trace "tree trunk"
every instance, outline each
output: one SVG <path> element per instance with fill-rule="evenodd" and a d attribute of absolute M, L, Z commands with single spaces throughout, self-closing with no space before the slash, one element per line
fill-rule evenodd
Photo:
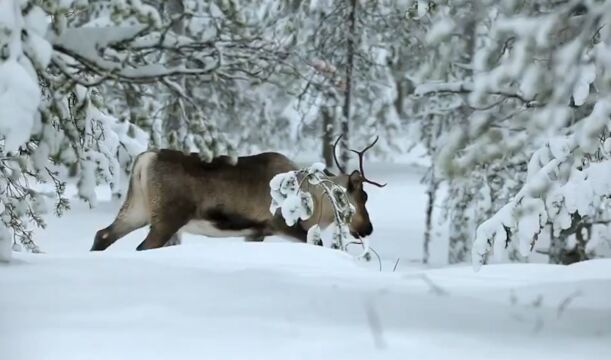
<path fill-rule="evenodd" d="M 0 223 L 0 262 L 10 262 L 12 255 L 12 236 L 10 236 L 10 232 L 5 227 L 3 223 Z"/>
<path fill-rule="evenodd" d="M 126 84 L 123 88 L 125 95 L 125 100 L 128 107 L 129 113 L 129 122 L 142 128 L 146 128 L 145 124 L 141 124 L 141 118 L 139 115 L 139 111 L 142 107 L 138 92 L 134 88 L 134 86 L 130 84 Z"/>
<path fill-rule="evenodd" d="M 79 172 L 79 169 L 78 162 L 75 162 L 70 165 L 69 164 L 68 176 L 71 178 L 73 178 L 77 176 Z"/>
<path fill-rule="evenodd" d="M 190 119 L 184 117 L 190 115 L 183 113 L 188 111 L 182 103 L 182 99 L 175 96 L 171 96 L 171 104 L 168 109 L 164 123 L 164 129 L 163 130 L 166 135 L 170 135 L 170 139 L 165 139 L 169 143 L 170 147 L 178 148 L 184 151 L 190 151 L 184 141 L 186 137 L 187 125 L 185 122 Z M 170 0 L 165 3 L 167 14 L 171 19 L 184 13 L 184 5 L 182 0 Z M 184 27 L 183 21 L 175 21 L 171 29 L 177 34 L 184 34 Z M 172 246 L 181 244 L 181 236 L 176 232 L 164 246 Z M 173 55 L 168 60 L 169 65 L 179 65 L 184 60 L 178 55 Z M 187 90 L 187 83 L 183 77 L 177 81 L 181 88 Z"/>
<path fill-rule="evenodd" d="M 454 264 L 464 262 L 468 260 L 468 256 L 470 252 L 470 242 L 473 239 L 464 231 L 463 227 L 468 223 L 469 219 L 464 214 L 464 208 L 457 208 L 453 211 L 461 211 L 463 216 L 456 216 L 451 218 L 452 224 L 451 229 L 452 233 L 450 235 L 448 261 L 450 264 Z"/>
<path fill-rule="evenodd" d="M 334 164 L 333 155 L 333 146 L 334 138 L 333 140 L 334 126 L 334 119 L 331 108 L 326 106 L 321 109 L 322 120 L 322 153 L 326 168 L 329 169 L 333 168 Z"/>
<path fill-rule="evenodd" d="M 396 111 L 398 115 L 402 118 L 404 114 L 404 101 L 407 95 L 411 94 L 414 90 L 410 80 L 402 79 L 395 81 L 395 84 L 397 92 L 397 96 L 394 102 L 394 106 Z"/>
<path fill-rule="evenodd" d="M 168 105 L 162 131 L 165 136 L 162 140 L 166 147 L 182 150 L 187 150 L 185 140 L 187 133 L 187 126 L 185 117 L 189 114 L 183 114 L 184 105 L 181 98 L 169 93 Z M 182 0 L 171 0 L 164 3 L 165 11 L 171 20 L 184 13 L 184 5 Z M 181 55 L 169 55 L 168 62 L 169 66 L 179 66 L 183 61 Z M 175 20 L 172 25 L 172 31 L 178 34 L 184 34 L 183 21 Z M 185 80 L 183 78 L 176 80 L 181 89 L 185 89 Z"/>
<path fill-rule="evenodd" d="M 344 94 L 343 115 L 341 123 L 341 133 L 343 136 L 340 145 L 342 167 L 347 165 L 349 158 L 349 152 L 348 148 L 349 144 L 349 131 L 352 90 L 355 46 L 356 30 L 356 20 L 357 0 L 348 0 L 350 3 L 350 11 L 348 20 L 347 43 L 347 52 Z"/>
<path fill-rule="evenodd" d="M 590 238 L 592 229 L 592 223 L 578 223 L 574 229 L 574 233 L 576 237 L 576 243 L 573 249 L 567 249 L 567 239 L 572 231 L 562 231 L 559 236 L 553 236 L 553 228 L 552 226 L 550 246 L 548 254 L 548 259 L 549 263 L 566 265 L 590 259 L 586 251 L 586 245 Z"/>
<path fill-rule="evenodd" d="M 460 263 L 469 260 L 470 251 L 474 233 L 472 232 L 473 221 L 472 217 L 467 212 L 467 210 L 474 200 L 472 194 L 467 186 L 457 181 L 454 181 L 449 184 L 448 195 L 452 200 L 449 211 L 450 217 L 449 248 L 448 260 L 450 264 Z"/>
<path fill-rule="evenodd" d="M 586 246 L 591 237 L 592 229 L 592 223 L 581 223 L 576 232 L 576 243 L 575 248 L 569 252 L 573 253 L 572 259 L 576 262 L 588 260 L 590 258 L 586 252 Z"/>
<path fill-rule="evenodd" d="M 438 188 L 439 184 L 435 177 L 434 172 L 431 175 L 431 177 L 427 191 L 428 200 L 427 204 L 425 225 L 425 229 L 423 247 L 423 258 L 422 260 L 423 264 L 428 264 L 430 255 L 430 246 L 432 230 L 432 225 L 433 213 L 436 195 Z"/>

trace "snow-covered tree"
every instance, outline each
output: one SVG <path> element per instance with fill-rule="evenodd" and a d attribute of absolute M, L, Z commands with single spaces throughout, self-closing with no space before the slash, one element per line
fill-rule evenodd
<path fill-rule="evenodd" d="M 611 1 L 561 1 L 524 2 L 460 1 L 439 7 L 431 42 L 439 47 L 453 43 L 467 33 L 464 23 L 451 11 L 451 7 L 472 8 L 476 34 L 472 59 L 466 65 L 472 74 L 420 84 L 417 93 L 438 96 L 446 94 L 460 98 L 474 110 L 464 116 L 462 127 L 444 131 L 442 146 L 436 157 L 436 169 L 449 179 L 472 177 L 475 169 L 496 169 L 510 164 L 509 171 L 493 171 L 519 183 L 525 180 L 524 186 L 502 186 L 504 190 L 520 188 L 497 213 L 478 227 L 472 255 L 475 265 L 484 263 L 493 247 L 496 256 L 502 256 L 504 249 L 515 240 L 521 256 L 528 256 L 541 232 L 552 224 L 555 237 L 581 229 L 580 224 L 606 222 L 606 198 L 610 190 L 604 176 L 607 159 L 605 144 L 609 131 L 609 38 L 611 33 L 605 25 L 609 22 Z"/>
<path fill-rule="evenodd" d="M 292 64 L 286 74 L 292 84 L 286 88 L 296 99 L 288 104 L 301 113 L 301 123 L 306 135 L 315 135 L 323 140 L 323 153 L 327 167 L 332 164 L 331 146 L 339 134 L 343 135 L 339 145 L 340 158 L 343 163 L 351 157 L 348 148 L 349 143 L 366 143 L 377 134 L 381 138 L 380 147 L 377 151 L 381 154 L 388 154 L 397 149 L 401 143 L 397 134 L 401 126 L 394 104 L 397 97 L 394 80 L 389 67 L 391 37 L 397 31 L 384 20 L 387 16 L 396 17 L 394 1 L 320 0 L 304 0 L 300 1 L 285 1 L 276 28 L 277 33 L 288 52 L 287 63 Z"/>
<path fill-rule="evenodd" d="M 438 190 L 440 186 L 447 188 L 447 195 L 443 200 L 444 211 L 440 213 L 449 227 L 449 254 L 448 258 L 451 263 L 463 261 L 469 253 L 470 245 L 478 220 L 475 216 L 485 216 L 485 197 L 479 192 L 482 188 L 482 182 L 488 177 L 484 174 L 463 179 L 450 176 L 440 168 L 440 162 L 444 160 L 444 150 L 447 145 L 447 135 L 452 132 L 464 130 L 469 118 L 477 109 L 462 96 L 455 94 L 441 94 L 427 89 L 426 85 L 430 83 L 445 83 L 461 79 L 472 79 L 472 71 L 469 65 L 475 49 L 476 29 L 476 21 L 479 10 L 473 2 L 429 1 L 415 1 L 405 14 L 404 21 L 405 34 L 397 51 L 402 55 L 396 62 L 395 72 L 404 78 L 401 90 L 405 97 L 400 106 L 400 110 L 408 116 L 412 136 L 424 146 L 428 155 L 433 161 L 423 180 L 427 185 L 427 193 L 428 197 L 423 261 L 427 262 L 429 245 L 435 224 L 433 219 Z M 456 31 L 460 36 L 447 38 L 452 31 Z"/>

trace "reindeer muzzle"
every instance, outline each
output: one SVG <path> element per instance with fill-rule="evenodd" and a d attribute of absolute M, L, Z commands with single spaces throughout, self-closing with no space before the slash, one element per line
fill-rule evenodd
<path fill-rule="evenodd" d="M 372 234 L 373 230 L 373 228 L 372 224 L 368 224 L 367 226 L 362 228 L 357 231 L 351 231 L 351 235 L 356 238 L 363 238 L 368 236 Z"/>

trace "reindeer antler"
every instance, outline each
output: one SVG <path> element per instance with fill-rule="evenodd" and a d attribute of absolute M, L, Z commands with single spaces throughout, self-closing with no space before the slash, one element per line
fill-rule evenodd
<path fill-rule="evenodd" d="M 356 153 L 359 157 L 359 163 L 361 175 L 363 179 L 363 182 L 366 182 L 379 187 L 383 187 L 387 185 L 385 182 L 385 184 L 381 184 L 370 180 L 365 177 L 364 168 L 363 166 L 364 162 L 364 156 L 365 152 L 372 148 L 377 142 L 379 140 L 379 136 L 377 136 L 375 140 L 369 145 L 363 149 L 364 150 L 359 151 L 352 149 L 350 149 L 350 151 Z"/>
<path fill-rule="evenodd" d="M 342 174 L 346 174 L 345 170 L 340 164 L 337 158 L 336 153 L 336 147 L 343 135 L 342 133 L 336 140 L 333 146 L 333 157 L 335 162 L 338 169 Z"/>

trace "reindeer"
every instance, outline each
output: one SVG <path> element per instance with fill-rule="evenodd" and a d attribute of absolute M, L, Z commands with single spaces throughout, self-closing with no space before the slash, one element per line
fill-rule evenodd
<path fill-rule="evenodd" d="M 280 153 L 270 152 L 249 156 L 240 157 L 233 163 L 230 157 L 220 156 L 209 162 L 202 161 L 197 153 L 186 154 L 178 151 L 164 149 L 156 151 L 145 151 L 135 159 L 126 199 L 112 224 L 97 232 L 90 251 L 102 251 L 127 234 L 146 225 L 150 225 L 150 231 L 136 250 L 152 249 L 179 242 L 180 234 L 184 232 L 213 237 L 228 237 L 243 236 L 248 241 L 262 241 L 267 236 L 279 234 L 305 243 L 308 229 L 317 223 L 323 228 L 333 222 L 333 213 L 328 199 L 319 192 L 313 192 L 314 214 L 308 220 L 299 222 L 293 226 L 287 226 L 279 211 L 272 215 L 269 210 L 271 200 L 269 182 L 276 174 L 297 170 L 297 165 Z M 363 183 L 368 183 L 381 187 L 386 186 L 367 179 L 364 174 L 363 159 L 364 153 L 376 143 L 378 139 L 361 151 L 351 150 L 359 156 L 360 171 L 356 170 L 348 175 L 340 165 L 335 156 L 335 148 L 341 137 L 333 145 L 335 163 L 342 174 L 336 175 L 329 173 L 330 180 L 347 189 L 349 199 L 356 210 L 349 227 L 351 235 L 358 238 L 370 235 L 373 229 L 366 207 L 367 195 L 363 188 Z"/>

